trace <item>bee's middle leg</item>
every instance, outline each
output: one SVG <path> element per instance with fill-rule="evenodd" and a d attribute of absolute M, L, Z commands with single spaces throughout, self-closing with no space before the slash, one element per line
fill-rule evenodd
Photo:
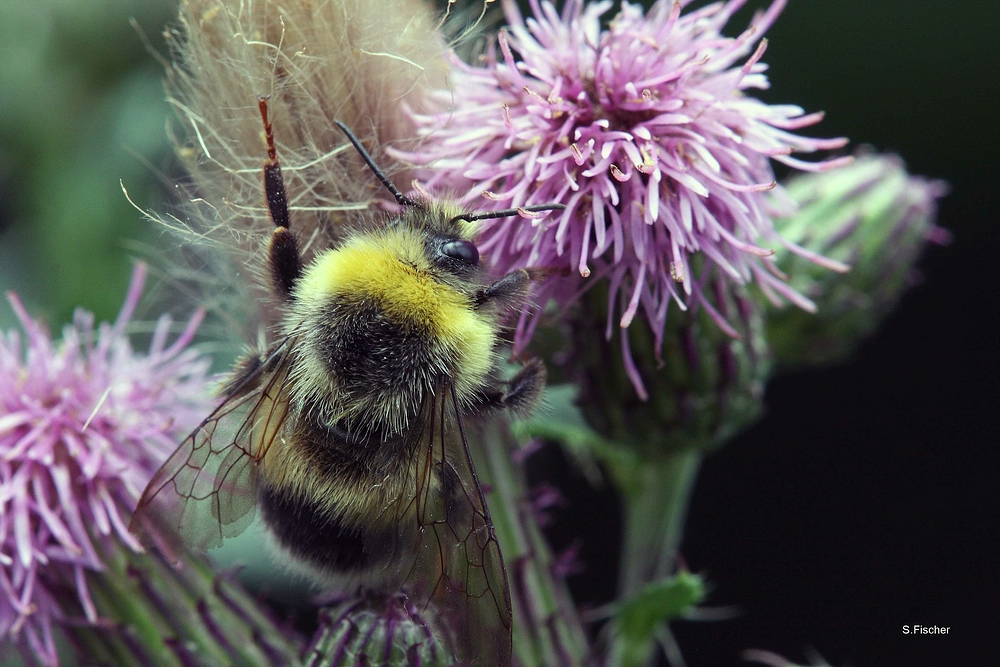
<path fill-rule="evenodd" d="M 542 392 L 545 385 L 547 372 L 543 362 L 539 359 L 531 359 L 512 377 L 508 380 L 499 382 L 483 391 L 473 408 L 480 411 L 501 410 L 508 410 L 517 416 L 524 417 L 530 415 L 540 401 Z"/>

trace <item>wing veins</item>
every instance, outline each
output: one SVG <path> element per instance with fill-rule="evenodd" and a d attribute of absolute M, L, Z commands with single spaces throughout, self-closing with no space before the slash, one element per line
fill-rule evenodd
<path fill-rule="evenodd" d="M 183 543 L 204 548 L 220 544 L 223 538 L 238 534 L 249 522 L 247 515 L 255 506 L 255 472 L 250 466 L 259 459 L 244 442 L 251 433 L 266 400 L 271 402 L 266 423 L 274 437 L 288 411 L 279 409 L 276 404 L 285 404 L 280 397 L 287 370 L 287 337 L 269 353 L 267 357 L 232 389 L 226 399 L 188 435 L 155 474 L 139 502 L 131 525 L 146 545 L 157 544 L 170 559 L 178 555 Z"/>

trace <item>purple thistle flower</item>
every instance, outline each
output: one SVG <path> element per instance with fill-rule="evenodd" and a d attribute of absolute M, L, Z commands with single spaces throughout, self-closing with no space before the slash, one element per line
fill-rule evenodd
<path fill-rule="evenodd" d="M 115 324 L 102 323 L 95 333 L 93 315 L 78 309 L 73 324 L 64 328 L 62 342 L 55 345 L 45 328 L 30 316 L 16 295 L 7 295 L 24 331 L 24 342 L 16 330 L 0 336 L 0 638 L 17 643 L 45 665 L 58 663 L 52 629 L 53 623 L 66 618 L 64 598 L 73 589 L 87 622 L 95 623 L 98 615 L 87 584 L 87 572 L 104 570 L 100 555 L 107 540 L 119 541 L 134 551 L 142 550 L 127 528 L 128 520 L 149 477 L 176 446 L 179 436 L 189 431 L 210 411 L 211 401 L 205 386 L 209 360 L 187 348 L 203 316 L 195 313 L 180 336 L 168 344 L 171 320 L 166 314 L 157 321 L 148 354 L 134 354 L 125 332 L 141 295 L 146 267 L 136 266 L 125 302 Z"/>
<path fill-rule="evenodd" d="M 490 220 L 481 227 L 480 246 L 502 272 L 521 267 L 569 268 L 572 274 L 606 278 L 610 285 L 606 334 L 610 338 L 616 311 L 620 328 L 627 329 L 642 306 L 659 350 L 670 301 L 684 309 L 700 303 L 727 333 L 733 330 L 702 294 L 713 266 L 738 285 L 757 281 L 803 308 L 813 309 L 811 302 L 788 286 L 770 258 L 778 244 L 835 270 L 847 270 L 841 263 L 824 259 L 775 234 L 771 217 L 789 214 L 795 205 L 775 183 L 770 160 L 808 171 L 826 170 L 850 162 L 850 157 L 808 163 L 790 155 L 843 147 L 847 139 L 808 139 L 792 132 L 821 121 L 822 113 L 807 114 L 795 105 L 768 105 L 744 93 L 751 88 L 767 89 L 764 34 L 782 10 L 786 0 L 776 0 L 737 38 L 722 36 L 721 29 L 746 0 L 730 0 L 681 15 L 682 2 L 657 1 L 645 15 L 641 7 L 623 1 L 619 14 L 602 30 L 602 19 L 613 3 L 567 0 L 560 15 L 551 3 L 530 0 L 534 16 L 525 20 L 511 1 L 504 3 L 510 27 L 497 36 L 500 55 L 488 50 L 481 67 L 456 61 L 449 90 L 437 94 L 441 113 L 415 116 L 423 141 L 420 151 L 398 156 L 429 167 L 421 173 L 428 187 L 449 186 L 467 193 L 461 201 L 477 209 L 484 195 L 496 209 L 557 202 L 567 204 L 565 212 L 518 221 Z M 538 295 L 566 306 L 594 283 L 569 276 L 551 278 Z M 522 349 L 538 322 L 538 312 L 521 315 L 514 344 Z M 629 373 L 641 395 L 639 374 Z M 622 336 L 627 361 L 631 359 L 626 336 Z M 700 252 L 707 262 L 691 261 Z"/>

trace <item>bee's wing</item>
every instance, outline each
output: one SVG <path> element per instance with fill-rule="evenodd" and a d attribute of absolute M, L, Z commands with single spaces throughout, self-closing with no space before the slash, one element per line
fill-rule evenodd
<path fill-rule="evenodd" d="M 449 383 L 439 387 L 426 406 L 416 456 L 416 492 L 414 509 L 417 520 L 416 561 L 405 579 L 425 596 L 444 617 L 446 626 L 451 630 L 461 664 L 507 667 L 510 663 L 512 612 L 506 572 L 499 544 L 471 456 L 453 386 Z"/>
<path fill-rule="evenodd" d="M 257 498 L 257 465 L 281 431 L 288 412 L 283 386 L 287 373 L 287 355 L 280 346 L 231 390 L 228 398 L 188 436 L 153 476 L 138 503 L 129 528 L 147 546 L 157 545 L 169 561 L 177 562 L 185 545 L 203 550 L 221 545 L 223 539 L 239 534 L 252 522 Z"/>

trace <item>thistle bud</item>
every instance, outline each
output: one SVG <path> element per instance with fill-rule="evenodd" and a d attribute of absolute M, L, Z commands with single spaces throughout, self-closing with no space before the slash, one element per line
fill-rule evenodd
<path fill-rule="evenodd" d="M 800 205 L 797 213 L 776 222 L 776 229 L 786 238 L 814 252 L 853 266 L 847 275 L 830 272 L 789 251 L 780 251 L 775 261 L 780 270 L 790 276 L 790 285 L 816 303 L 816 314 L 779 306 L 775 300 L 767 313 L 767 336 L 779 364 L 788 366 L 830 364 L 846 358 L 857 344 L 874 330 L 918 276 L 913 267 L 928 241 L 941 244 L 949 239 L 948 233 L 935 225 L 936 200 L 947 192 L 945 183 L 909 175 L 901 159 L 894 155 L 858 154 L 853 164 L 832 171 L 795 177 L 785 185 L 788 193 Z"/>
<path fill-rule="evenodd" d="M 305 660 L 305 667 L 431 667 L 452 665 L 452 651 L 443 643 L 439 642 L 445 635 L 435 628 L 432 619 L 426 616 L 403 595 L 378 595 L 361 593 L 338 601 L 323 611 L 318 632 Z"/>
<path fill-rule="evenodd" d="M 581 392 L 580 403 L 587 406 L 587 419 L 593 427 L 611 441 L 629 446 L 645 459 L 686 450 L 710 451 L 753 422 L 761 413 L 764 383 L 770 368 L 769 355 L 763 334 L 763 320 L 758 304 L 745 297 L 745 291 L 715 280 L 705 287 L 702 302 L 688 311 L 675 313 L 668 321 L 659 346 L 648 328 L 636 327 L 621 331 L 621 340 L 609 341 L 603 331 L 592 330 L 596 317 L 581 316 L 573 327 L 573 353 L 566 366 L 570 374 L 578 376 Z M 634 377 L 640 378 L 643 393 L 636 395 Z"/>

